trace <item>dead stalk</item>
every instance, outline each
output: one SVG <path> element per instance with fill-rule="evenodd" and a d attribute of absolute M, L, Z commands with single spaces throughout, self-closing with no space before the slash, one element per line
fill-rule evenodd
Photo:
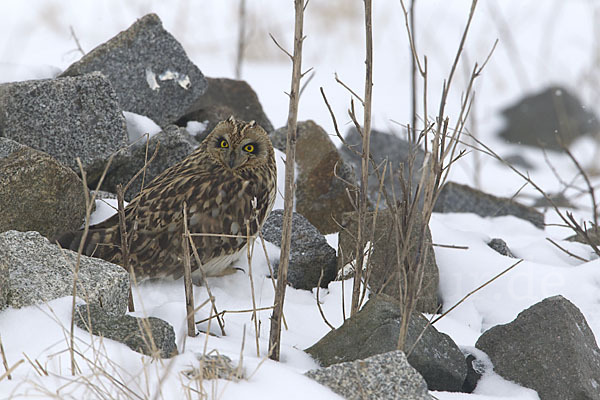
<path fill-rule="evenodd" d="M 356 264 L 352 295 L 351 312 L 351 316 L 358 312 L 360 308 L 360 290 L 362 279 L 362 268 L 364 256 L 364 249 L 366 241 L 366 224 L 369 165 L 371 126 L 371 116 L 373 79 L 372 72 L 373 65 L 372 14 L 372 0 L 364 0 L 365 33 L 366 31 L 365 43 L 366 53 L 365 68 L 364 111 L 364 116 L 362 130 L 357 126 L 358 132 L 360 132 L 362 137 L 361 172 L 361 182 L 359 193 L 358 227 L 356 245 Z"/>
<path fill-rule="evenodd" d="M 129 271 L 131 277 L 134 275 L 133 269 L 130 267 L 129 258 L 129 248 L 127 241 L 128 236 L 127 233 L 125 212 L 124 199 L 124 192 L 122 184 L 117 184 L 117 210 L 119 218 L 120 240 L 121 238 L 122 267 L 127 271 Z M 131 282 L 130 280 L 128 302 L 128 309 L 131 313 L 135 311 L 131 286 Z"/>
<path fill-rule="evenodd" d="M 187 205 L 184 201 L 183 206 L 183 213 L 184 235 L 181 239 L 183 240 L 184 258 L 184 281 L 186 305 L 187 332 L 189 337 L 195 337 L 196 335 L 194 304 L 193 286 L 192 282 L 191 265 L 191 258 L 188 238 L 189 232 L 187 220 Z"/>
<path fill-rule="evenodd" d="M 255 339 L 256 351 L 257 357 L 260 357 L 259 334 L 260 334 L 259 327 L 255 294 L 254 283 L 252 269 L 252 257 L 254 246 L 254 238 L 250 234 L 250 228 L 249 224 L 246 225 L 247 235 L 247 252 L 248 272 L 250 283 L 251 288 L 252 308 L 252 320 L 254 321 L 255 333 Z"/>
<path fill-rule="evenodd" d="M 289 110 L 287 124 L 287 130 L 284 208 L 280 261 L 274 304 L 274 308 L 272 317 L 269 342 L 270 358 L 276 361 L 280 359 L 280 348 L 281 326 L 285 293 L 287 282 L 287 276 L 291 239 L 292 217 L 293 208 L 296 132 L 301 72 L 303 33 L 304 0 L 294 0 L 295 10 L 295 24 L 293 57 L 287 52 L 292 61 L 292 72 L 291 87 L 289 95 Z"/>
<path fill-rule="evenodd" d="M 246 0 L 239 0 L 238 19 L 238 28 L 237 49 L 235 69 L 235 76 L 237 80 L 241 79 L 243 62 L 244 60 L 244 53 L 246 46 L 246 26 L 247 22 L 246 13 Z"/>
<path fill-rule="evenodd" d="M 89 230 L 91 213 L 95 203 L 96 194 L 100 188 L 102 183 L 113 160 L 113 156 L 111 156 L 108 161 L 99 180 L 95 191 L 91 198 L 87 186 L 86 174 L 81 161 L 80 158 L 77 158 L 77 163 L 79 167 L 81 174 L 86 207 L 84 230 L 82 236 L 78 249 L 73 275 L 72 303 L 71 310 L 70 343 L 71 369 L 71 374 L 75 376 L 77 368 L 75 357 L 73 352 L 74 340 L 74 319 L 77 291 L 77 284 L 81 258 Z"/>

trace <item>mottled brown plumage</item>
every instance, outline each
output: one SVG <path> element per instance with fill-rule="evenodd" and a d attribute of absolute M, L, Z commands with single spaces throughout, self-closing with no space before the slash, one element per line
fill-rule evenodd
<path fill-rule="evenodd" d="M 125 209 L 127 231 L 130 236 L 130 264 L 138 278 L 171 276 L 177 278 L 183 275 L 183 203 L 187 205 L 188 225 L 190 232 L 221 235 L 246 235 L 248 226 L 250 235 L 255 236 L 271 210 L 276 196 L 276 167 L 272 145 L 265 131 L 253 121 L 248 123 L 230 118 L 226 121 L 220 122 L 196 150 L 185 159 L 164 171 L 133 199 Z M 226 274 L 231 263 L 236 260 L 245 252 L 246 237 L 208 236 L 196 236 L 194 239 L 206 276 L 217 276 Z M 84 251 L 85 255 L 91 255 L 122 265 L 122 256 L 118 216 L 116 215 L 106 221 L 90 228 Z M 73 232 L 59 238 L 61 246 L 77 250 L 81 237 L 81 232 Z M 198 277 L 198 265 L 192 260 L 193 276 Z"/>

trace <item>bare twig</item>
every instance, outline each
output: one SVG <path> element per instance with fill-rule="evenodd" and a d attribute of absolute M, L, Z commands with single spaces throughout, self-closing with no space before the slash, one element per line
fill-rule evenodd
<path fill-rule="evenodd" d="M 85 56 L 85 52 L 82 48 L 81 44 L 76 34 L 72 25 L 69 26 L 69 27 L 71 35 L 75 42 L 77 47 L 77 50 L 82 54 L 80 55 Z"/>
<path fill-rule="evenodd" d="M 343 87 L 353 96 L 358 100 L 360 101 L 361 105 L 365 106 L 364 105 L 364 101 L 362 97 L 360 96 L 354 91 L 338 77 L 337 73 L 336 72 L 334 76 L 335 77 L 335 81 L 341 85 Z"/>
<path fill-rule="evenodd" d="M 329 326 L 331 330 L 334 330 L 335 328 L 327 319 L 322 309 L 319 297 L 319 293 L 321 288 L 321 284 L 323 276 L 324 271 L 322 267 L 320 274 L 319 280 L 316 289 L 316 303 L 320 314 L 324 322 Z"/>
<path fill-rule="evenodd" d="M 269 34 L 269 35 L 277 47 L 283 52 L 292 60 L 293 60 L 293 56 L 278 43 L 274 36 L 270 33 Z"/>

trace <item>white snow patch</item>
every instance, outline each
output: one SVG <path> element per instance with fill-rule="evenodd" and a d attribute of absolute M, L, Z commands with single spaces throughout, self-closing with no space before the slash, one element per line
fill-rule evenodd
<path fill-rule="evenodd" d="M 177 71 L 166 70 L 158 76 L 159 80 L 162 81 L 172 80 L 176 81 L 178 85 L 187 90 L 191 86 L 191 82 L 188 75 L 181 73 Z"/>
<path fill-rule="evenodd" d="M 126 111 L 122 111 L 126 121 L 127 129 L 128 134 L 130 143 L 134 142 L 138 140 L 148 134 L 148 137 L 151 137 L 161 131 L 161 128 L 153 121 L 149 117 Z"/>
<path fill-rule="evenodd" d="M 200 121 L 188 121 L 186 125 L 186 129 L 190 135 L 195 136 L 202 133 L 206 130 L 208 123 L 208 121 L 198 122 Z"/>

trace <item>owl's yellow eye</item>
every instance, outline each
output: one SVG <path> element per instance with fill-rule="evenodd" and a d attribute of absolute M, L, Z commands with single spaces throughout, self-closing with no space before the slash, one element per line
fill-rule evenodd
<path fill-rule="evenodd" d="M 220 147 L 223 148 L 227 148 L 229 147 L 229 143 L 224 139 L 223 138 L 220 142 Z"/>
<path fill-rule="evenodd" d="M 247 152 L 252 153 L 255 151 L 255 146 L 252 144 L 249 144 L 245 145 L 243 149 Z"/>

